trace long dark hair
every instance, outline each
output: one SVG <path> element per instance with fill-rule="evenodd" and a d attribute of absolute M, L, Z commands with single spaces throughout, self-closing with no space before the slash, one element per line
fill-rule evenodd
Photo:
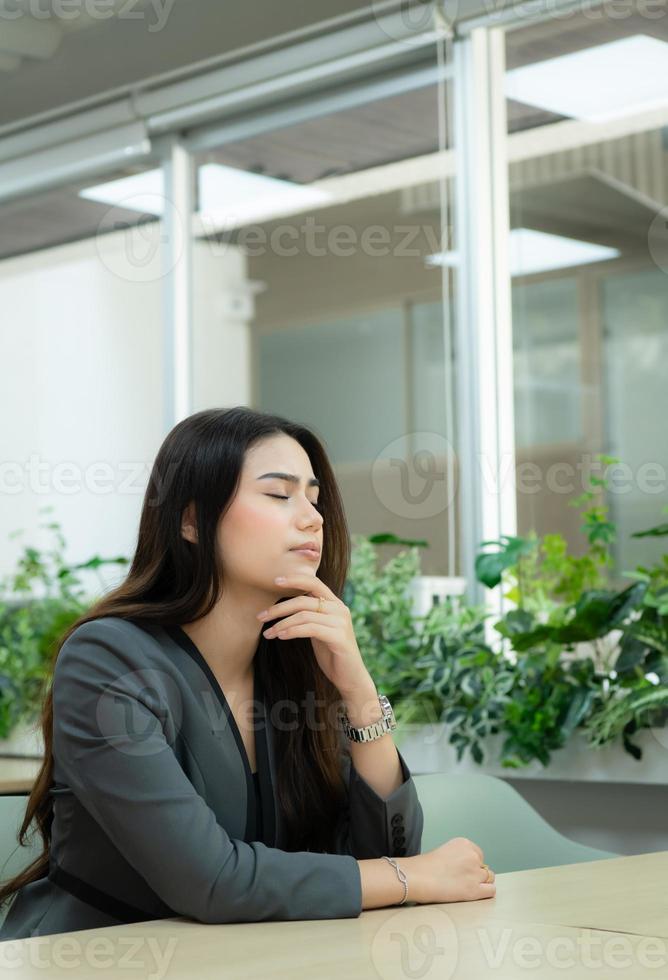
<path fill-rule="evenodd" d="M 294 438 L 305 450 L 320 484 L 319 504 L 324 517 L 322 557 L 317 576 L 341 598 L 350 560 L 350 537 L 338 485 L 322 442 L 307 428 L 282 417 L 242 407 L 202 410 L 181 421 L 168 433 L 155 459 L 143 501 L 135 553 L 125 581 L 103 596 L 61 636 L 53 657 L 51 679 L 58 653 L 69 636 L 81 624 L 101 617 L 114 616 L 166 626 L 192 622 L 210 612 L 221 592 L 222 576 L 216 553 L 217 525 L 237 492 L 246 451 L 259 440 L 282 433 Z M 298 708 L 307 703 L 307 692 L 315 692 L 308 725 L 301 710 L 288 726 L 276 726 L 277 800 L 286 828 L 288 850 L 326 851 L 333 847 L 334 828 L 345 791 L 340 769 L 341 735 L 332 721 L 340 694 L 317 666 L 309 637 L 281 641 L 281 657 L 267 655 L 275 641 L 260 638 L 255 660 L 269 709 L 278 702 L 287 699 Z M 48 875 L 53 802 L 49 792 L 53 779 L 52 731 L 53 717 L 52 684 L 49 680 L 40 718 L 45 749 L 43 762 L 28 799 L 25 816 L 17 838 L 22 847 L 33 819 L 43 841 L 43 853 L 20 873 L 0 886 L 0 906 L 23 885 Z M 194 546 L 181 535 L 183 511 L 192 500 L 195 504 L 198 546 Z"/>

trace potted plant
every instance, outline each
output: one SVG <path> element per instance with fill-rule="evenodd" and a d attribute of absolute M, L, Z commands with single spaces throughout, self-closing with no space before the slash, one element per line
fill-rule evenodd
<path fill-rule="evenodd" d="M 552 750 L 563 746 L 579 727 L 590 748 L 600 748 L 619 739 L 627 753 L 640 760 L 643 749 L 631 738 L 641 729 L 663 729 L 668 715 L 668 560 L 665 555 L 655 567 L 639 568 L 622 576 L 635 581 L 622 589 L 611 584 L 612 550 L 617 528 L 609 519 L 607 508 L 598 502 L 598 495 L 606 486 L 605 478 L 591 477 L 589 489 L 570 504 L 584 509 L 582 529 L 588 546 L 581 557 L 569 554 L 565 540 L 558 534 L 512 538 L 485 543 L 476 563 L 477 578 L 490 588 L 502 583 L 509 587 L 505 595 L 515 605 L 495 627 L 508 642 L 513 656 L 528 681 L 513 690 L 513 706 L 508 709 L 507 727 L 511 735 L 515 726 L 531 724 L 537 736 L 534 753 L 526 744 L 506 766 L 528 764 L 535 757 L 546 767 Z M 668 534 L 666 524 L 633 534 L 634 538 Z M 604 464 L 619 462 L 614 457 L 598 456 Z"/>
<path fill-rule="evenodd" d="M 409 549 L 393 557 L 380 572 L 374 544 L 399 543 L 387 536 L 356 539 L 347 589 L 353 620 L 363 654 L 377 685 L 393 702 L 398 723 L 397 742 L 424 769 L 447 769 L 467 758 L 496 772 L 564 767 L 564 754 L 553 756 L 568 744 L 574 765 L 584 765 L 599 778 L 606 778 L 605 766 L 621 774 L 617 746 L 620 742 L 627 760 L 639 760 L 643 756 L 642 744 L 654 749 L 668 745 L 667 715 L 668 695 L 668 559 L 629 574 L 633 584 L 620 588 L 610 584 L 611 548 L 617 530 L 596 498 L 606 483 L 593 479 L 590 487 L 573 505 L 581 507 L 587 546 L 584 556 L 571 555 L 561 535 L 517 537 L 484 544 L 476 566 L 478 577 L 490 588 L 502 583 L 515 606 L 495 626 L 506 647 L 493 648 L 485 640 L 486 611 L 452 595 L 418 615 L 410 599 L 409 579 L 419 573 L 419 549 L 425 542 L 405 542 Z M 658 536 L 668 533 L 667 524 L 636 534 Z M 593 748 L 608 750 L 599 753 L 600 773 L 591 759 Z"/>

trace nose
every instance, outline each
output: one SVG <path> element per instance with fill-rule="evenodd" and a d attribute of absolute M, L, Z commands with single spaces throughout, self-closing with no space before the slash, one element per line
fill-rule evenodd
<path fill-rule="evenodd" d="M 314 505 L 309 503 L 309 509 L 305 527 L 313 527 L 320 529 L 323 523 L 323 516 Z"/>

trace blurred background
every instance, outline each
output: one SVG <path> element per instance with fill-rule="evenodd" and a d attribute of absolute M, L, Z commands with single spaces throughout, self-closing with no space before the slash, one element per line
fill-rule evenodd
<path fill-rule="evenodd" d="M 7 737 L 19 717 L 34 719 L 53 641 L 82 608 L 68 593 L 73 568 L 93 593 L 116 583 L 134 549 L 142 498 L 155 454 L 168 431 L 182 418 L 203 408 L 249 405 L 314 427 L 331 456 L 354 535 L 390 535 L 386 558 L 419 541 L 421 567 L 414 580 L 416 608 L 424 614 L 450 593 L 503 615 L 517 602 L 525 619 L 504 620 L 508 632 L 549 618 L 555 627 L 581 609 L 583 674 L 561 634 L 550 635 L 559 673 L 541 645 L 511 643 L 515 666 L 505 761 L 527 773 L 520 791 L 562 831 L 585 843 L 629 853 L 665 847 L 668 644 L 667 476 L 668 356 L 668 9 L 665 0 L 505 2 L 486 0 L 319 0 L 223 4 L 218 0 L 0 0 L 0 341 L 1 345 L 0 570 L 5 598 L 19 601 L 18 612 L 0 615 L 0 734 Z M 390 696 L 417 696 L 421 724 L 456 707 L 473 758 L 499 705 L 489 677 L 507 692 L 508 664 L 486 651 L 478 678 L 458 658 L 446 686 L 437 640 L 421 675 L 413 669 L 415 636 L 408 632 L 401 663 L 386 664 L 386 637 L 369 633 L 365 657 Z M 458 654 L 469 650 L 475 614 L 466 606 L 440 628 Z M 542 781 L 548 758 L 585 721 L 606 752 L 594 759 L 590 744 L 570 742 Z M 454 759 L 427 755 L 422 731 L 408 760 L 415 769 L 454 769 Z M 617 595 L 632 575 L 645 584 L 619 619 Z M 374 589 L 401 605 L 399 566 Z M 356 607 L 359 623 L 378 624 L 377 609 Z M 644 727 L 642 766 L 628 739 Z M 592 589 L 608 590 L 590 619 Z M 478 562 L 491 540 L 493 569 Z M 367 585 L 371 566 L 360 562 L 355 573 Z M 53 605 L 32 603 L 55 587 Z"/>
<path fill-rule="evenodd" d="M 149 467 L 164 435 L 179 418 L 204 407 L 246 404 L 313 424 L 332 453 L 352 531 L 424 539 L 423 572 L 472 579 L 472 563 L 480 540 L 504 534 L 560 531 L 577 551 L 579 516 L 566 502 L 581 493 L 597 452 L 619 458 L 618 491 L 607 495 L 619 531 L 614 558 L 620 570 L 657 553 L 657 541 L 629 538 L 629 532 L 654 524 L 666 497 L 668 388 L 665 384 L 667 284 L 668 16 L 663 3 L 611 17 L 601 5 L 549 5 L 528 19 L 522 5 L 320 2 L 233 6 L 210 0 L 88 0 L 59 6 L 36 0 L 0 0 L 0 295 L 3 380 L 1 566 L 11 569 L 20 545 L 6 538 L 16 527 L 35 528 L 39 507 L 51 503 L 65 530 L 71 559 L 131 549 Z"/>

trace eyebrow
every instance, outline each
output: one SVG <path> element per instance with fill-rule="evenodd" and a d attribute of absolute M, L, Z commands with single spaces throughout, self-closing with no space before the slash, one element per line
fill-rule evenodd
<path fill-rule="evenodd" d="M 277 472 L 270 472 L 256 478 L 259 480 L 275 478 L 287 481 L 295 484 L 299 484 L 300 480 L 299 476 L 292 474 Z M 311 478 L 306 485 L 320 487 L 321 485 L 319 480 L 315 478 Z"/>

